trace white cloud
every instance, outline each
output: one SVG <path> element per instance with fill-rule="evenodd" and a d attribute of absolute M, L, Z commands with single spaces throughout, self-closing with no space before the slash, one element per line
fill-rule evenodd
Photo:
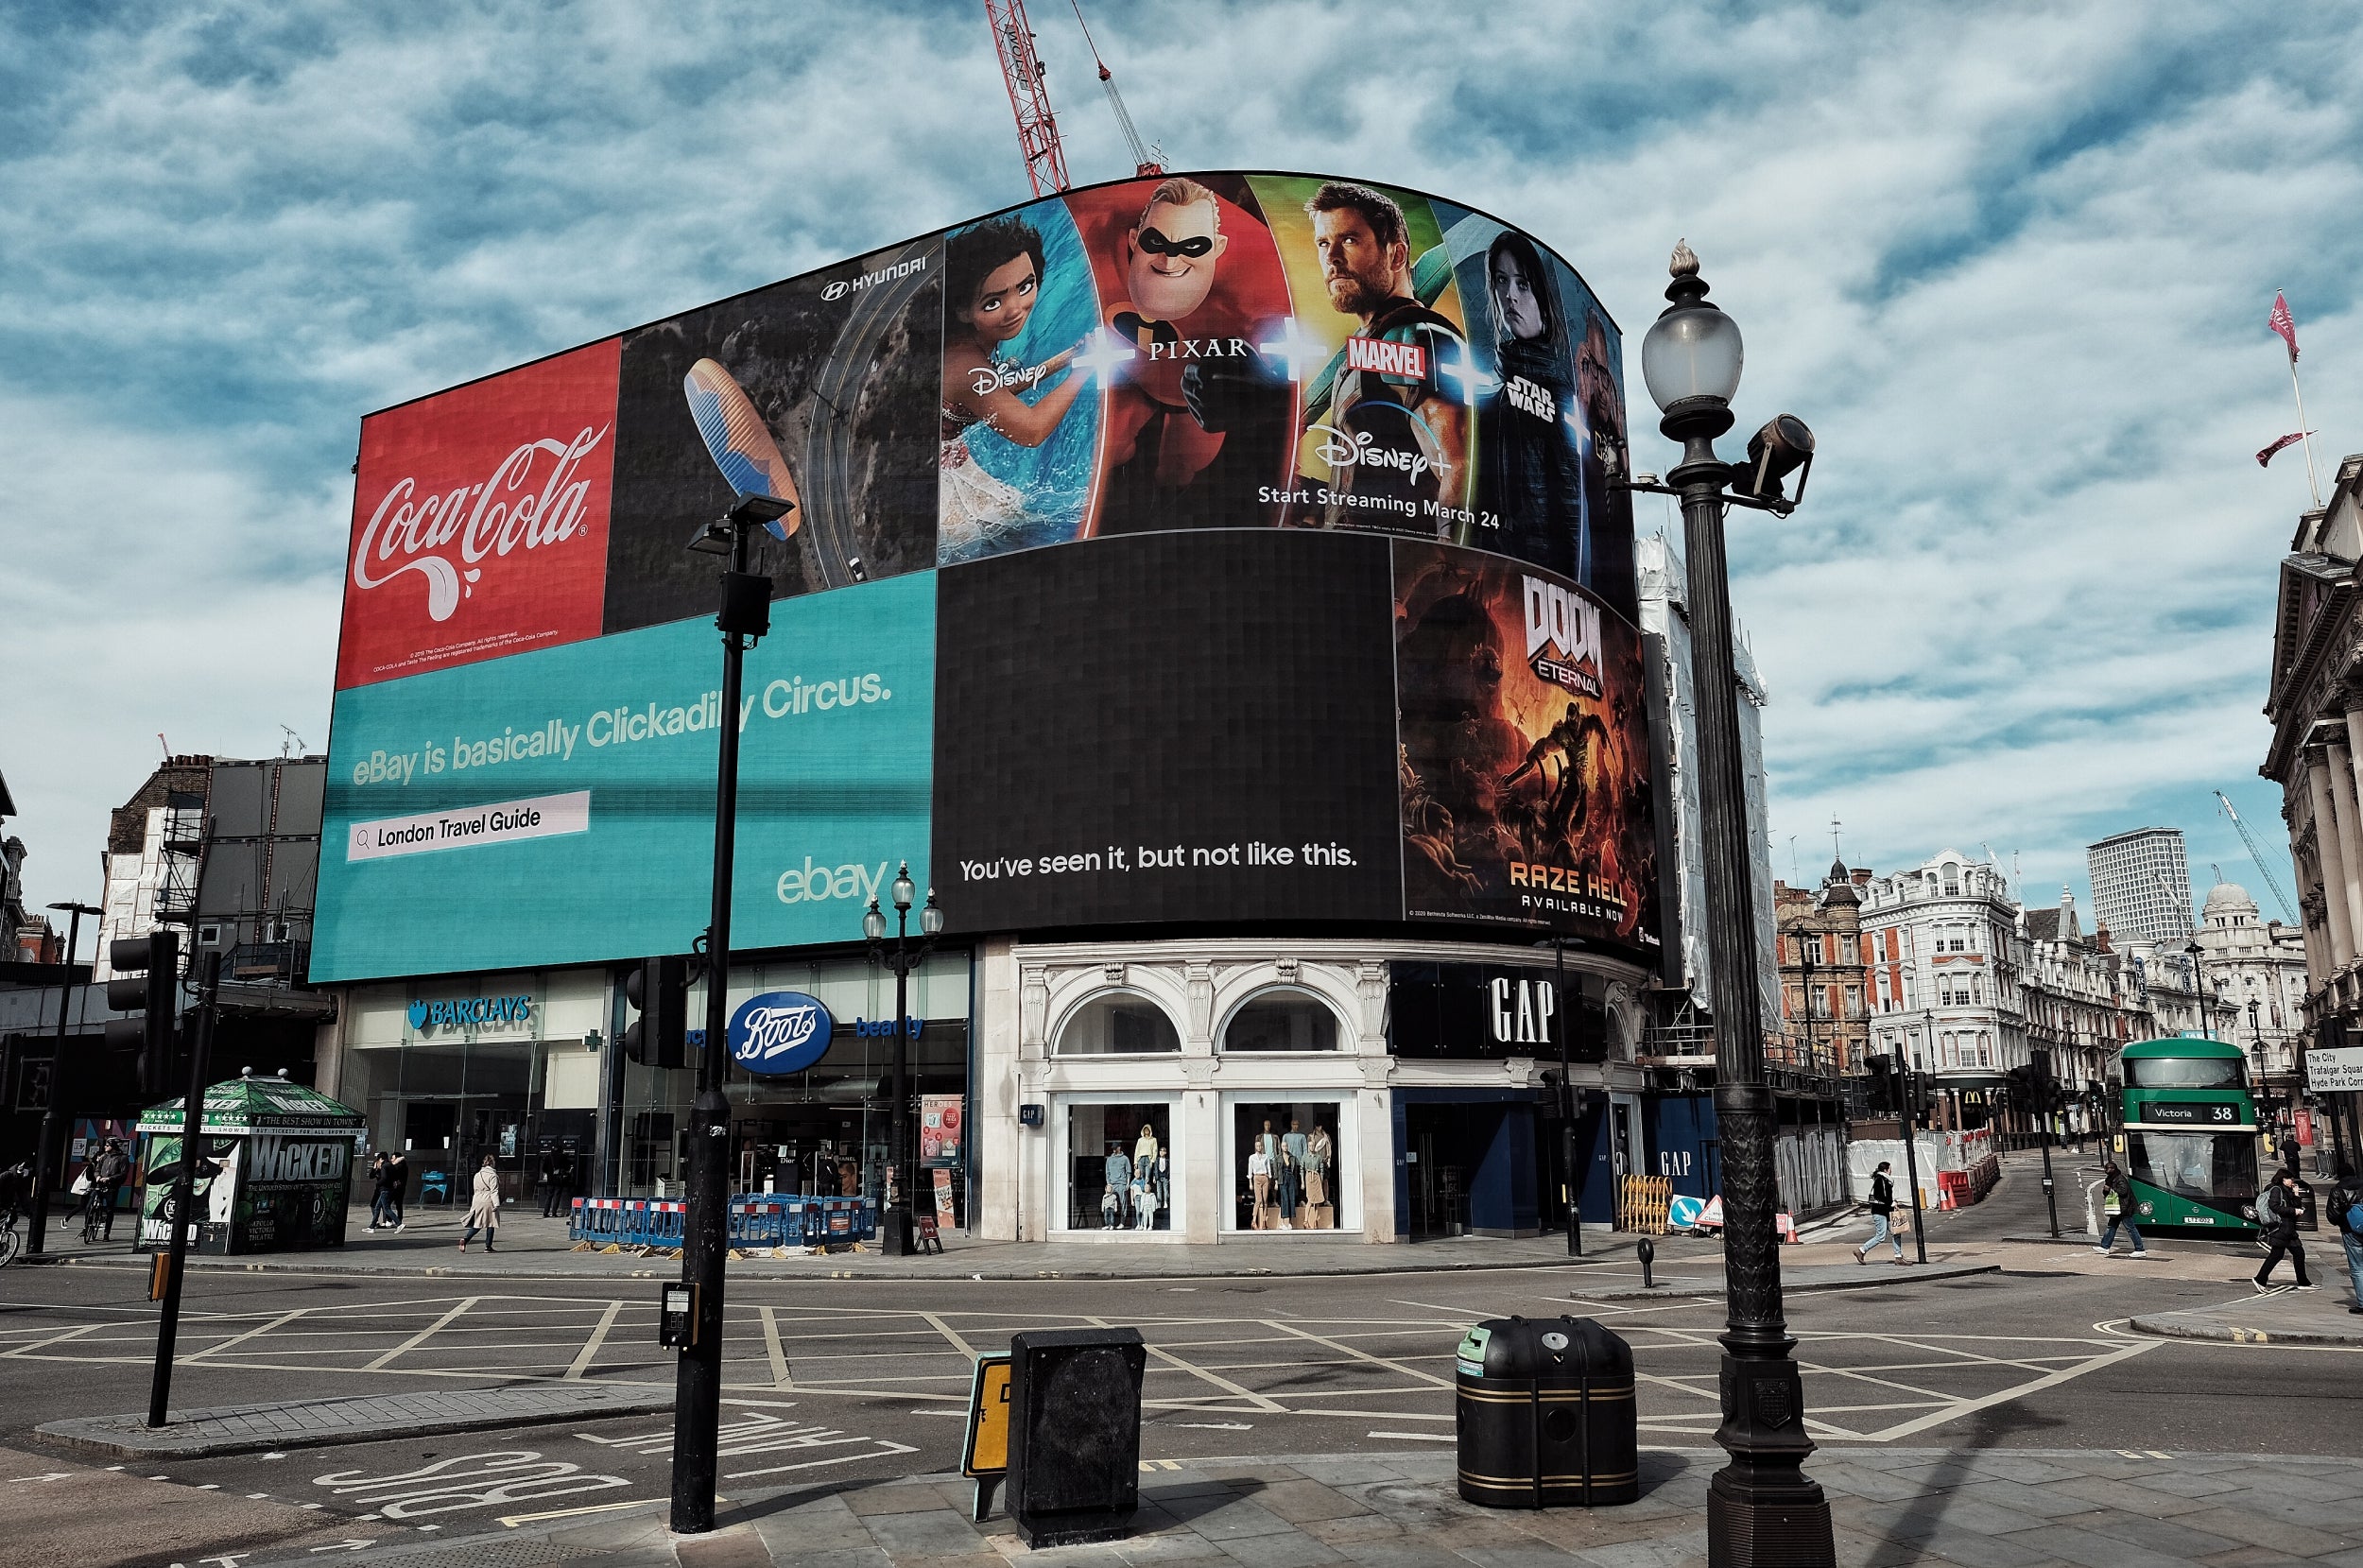
<path fill-rule="evenodd" d="M 2030 882 L 2080 881 L 2084 839 L 2155 816 L 2191 828 L 2199 859 L 2241 859 L 2206 791 L 2224 786 L 2273 840 L 2271 791 L 2253 780 L 2274 567 L 2304 493 L 2296 452 L 2261 475 L 2248 456 L 2295 421 L 2265 308 L 2288 287 L 2312 369 L 2352 364 L 2363 347 L 2346 274 L 2363 184 L 2363 137 L 2346 72 L 2363 42 L 2351 9 L 2252 18 L 2206 6 L 1634 8 L 1533 0 L 1462 15 L 1406 2 L 1156 3 L 1090 9 L 1134 117 L 1177 166 L 1328 167 L 1439 190 L 1521 221 L 1570 255 L 1636 340 L 1659 306 L 1665 250 L 1686 234 L 1751 346 L 1742 419 L 1793 408 L 1821 438 L 1811 497 L 1793 520 L 1734 522 L 1735 601 L 1775 699 L 1768 719 L 1778 836 L 1841 815 L 1852 856 L 1890 867 L 1976 838 L 2023 849 Z M 349 462 L 361 412 L 1017 199 L 1026 193 L 1003 91 L 977 8 L 951 3 L 637 6 L 236 7 L 15 37 L 0 179 L 0 613 L 19 634 L 5 758 L 37 897 L 85 896 L 104 812 L 144 777 L 156 728 L 185 749 L 269 752 L 280 722 L 323 729 Z M 1036 18 L 1073 169 L 1086 180 L 1130 166 L 1070 17 L 1044 6 Z M 2310 408 L 2329 456 L 2361 445 L 2353 379 L 2318 372 Z M 169 496 L 169 519 L 120 519 L 123 494 Z"/>

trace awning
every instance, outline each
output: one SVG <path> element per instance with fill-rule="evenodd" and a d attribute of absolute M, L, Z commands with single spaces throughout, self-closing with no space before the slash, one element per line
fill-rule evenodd
<path fill-rule="evenodd" d="M 294 1083 L 282 1077 L 260 1077 L 246 1076 L 210 1085 L 203 1094 L 201 1130 L 210 1135 L 238 1135 L 266 1130 L 345 1131 L 357 1134 L 365 1125 L 363 1114 L 307 1086 Z M 139 1132 L 179 1133 L 184 1129 L 185 1096 L 144 1111 L 136 1127 Z"/>

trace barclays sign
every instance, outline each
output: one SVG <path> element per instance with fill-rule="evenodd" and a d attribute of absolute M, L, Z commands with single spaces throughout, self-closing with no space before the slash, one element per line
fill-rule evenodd
<path fill-rule="evenodd" d="M 809 1069 L 827 1052 L 836 1026 L 827 1007 L 813 995 L 797 991 L 775 991 L 759 994 L 739 1005 L 731 1017 L 727 1042 L 732 1060 L 755 1076 L 784 1076 Z"/>

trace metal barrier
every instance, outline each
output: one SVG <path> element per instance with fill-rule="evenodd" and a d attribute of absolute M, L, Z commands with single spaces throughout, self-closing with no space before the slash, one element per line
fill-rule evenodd
<path fill-rule="evenodd" d="M 876 1236 L 876 1208 L 867 1199 L 773 1194 L 740 1194 L 729 1199 L 729 1246 L 744 1249 L 841 1245 Z M 575 1198 L 569 1211 L 569 1242 L 599 1249 L 679 1249 L 684 1242 L 687 1203 L 679 1199 Z"/>

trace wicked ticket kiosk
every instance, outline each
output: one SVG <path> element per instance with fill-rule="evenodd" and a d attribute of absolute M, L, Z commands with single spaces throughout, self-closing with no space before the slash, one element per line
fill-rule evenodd
<path fill-rule="evenodd" d="M 202 1103 L 200 1162 L 197 1170 L 191 1248 L 213 1253 L 254 1253 L 342 1246 L 352 1184 L 354 1152 L 364 1127 L 362 1114 L 312 1089 L 284 1078 L 246 1076 L 207 1087 Z M 145 1251 L 170 1245 L 171 1205 L 182 1152 L 184 1099 L 146 1111 L 136 1126 L 140 1138 L 138 1167 L 144 1184 L 138 1247 Z"/>

